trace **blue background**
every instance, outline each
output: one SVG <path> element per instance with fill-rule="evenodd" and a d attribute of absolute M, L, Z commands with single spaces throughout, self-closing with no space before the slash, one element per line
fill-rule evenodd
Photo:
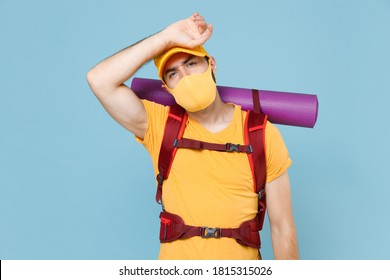
<path fill-rule="evenodd" d="M 217 76 L 219 85 L 317 94 L 320 102 L 319 118 L 315 129 L 279 126 L 294 162 L 290 170 L 294 211 L 302 259 L 390 259 L 389 149 L 390 43 L 390 1 L 381 0 L 365 1 L 256 1 L 48 1 L 28 1 L 0 0 L 0 259 L 156 259 L 158 254 L 158 219 L 159 207 L 154 201 L 155 183 L 151 161 L 143 147 L 135 142 L 134 137 L 113 121 L 90 91 L 85 76 L 90 68 L 108 56 L 180 19 L 199 11 L 214 25 L 214 34 L 206 45 L 208 52 L 215 56 L 218 64 Z M 273 259 L 268 222 L 262 233 L 264 258 Z M 138 77 L 156 78 L 156 71 L 152 62 L 139 69 Z"/>

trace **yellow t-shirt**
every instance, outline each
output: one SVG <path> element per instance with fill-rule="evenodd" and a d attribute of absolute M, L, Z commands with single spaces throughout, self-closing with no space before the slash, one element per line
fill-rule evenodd
<path fill-rule="evenodd" d="M 254 218 L 257 213 L 257 195 L 254 191 L 252 174 L 246 153 L 232 153 L 204 150 L 178 149 L 170 171 L 169 178 L 164 182 L 162 199 L 166 211 L 179 215 L 187 225 L 227 228 L 237 228 L 243 222 Z M 159 259 L 259 259 L 258 249 L 238 244 L 234 238 L 210 238 L 193 237 L 161 244 Z M 230 124 L 223 130 L 215 133 L 209 131 L 196 121 L 189 117 L 183 137 L 213 143 L 224 143 L 244 144 L 243 131 L 246 113 L 240 106 L 235 105 L 234 117 Z M 152 102 L 143 100 L 148 116 L 148 124 L 146 133 L 143 140 L 137 138 L 137 141 L 143 144 L 151 156 L 156 176 L 158 172 L 158 158 L 169 108 Z M 267 182 L 270 182 L 286 171 L 291 164 L 287 149 L 277 128 L 267 121 L 265 138 L 266 154 Z"/>

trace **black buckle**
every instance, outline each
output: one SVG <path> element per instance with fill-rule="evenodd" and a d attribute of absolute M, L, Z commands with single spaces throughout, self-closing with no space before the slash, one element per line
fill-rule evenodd
<path fill-rule="evenodd" d="M 259 201 L 260 200 L 262 200 L 265 196 L 265 191 L 263 188 L 258 194 Z"/>
<path fill-rule="evenodd" d="M 239 148 L 240 144 L 238 144 L 226 143 L 225 148 L 227 152 L 239 152 Z"/>
<path fill-rule="evenodd" d="M 217 228 L 201 227 L 200 230 L 200 236 L 203 238 L 209 238 L 211 237 L 216 238 L 220 238 L 221 236 L 221 229 L 216 227 Z"/>

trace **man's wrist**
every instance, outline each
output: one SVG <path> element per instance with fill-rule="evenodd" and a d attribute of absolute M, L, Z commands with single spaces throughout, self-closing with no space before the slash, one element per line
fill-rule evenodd
<path fill-rule="evenodd" d="M 173 42 L 171 33 L 169 30 L 165 29 L 164 29 L 159 32 L 155 34 L 157 42 L 157 43 L 160 47 L 160 53 L 165 51 L 175 46 Z"/>

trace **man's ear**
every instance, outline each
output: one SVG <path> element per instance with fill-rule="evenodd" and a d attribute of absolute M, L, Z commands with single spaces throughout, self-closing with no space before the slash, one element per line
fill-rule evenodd
<path fill-rule="evenodd" d="M 217 67 L 215 58 L 212 56 L 209 58 L 211 68 L 213 73 L 214 73 L 215 76 L 216 74 Z"/>
<path fill-rule="evenodd" d="M 217 68 L 216 61 L 214 57 L 210 57 L 209 59 L 210 65 L 212 72 L 212 76 L 215 83 L 216 83 L 216 70 Z"/>
<path fill-rule="evenodd" d="M 171 94 L 168 90 L 168 88 L 166 84 L 162 83 L 161 87 L 170 94 Z"/>

